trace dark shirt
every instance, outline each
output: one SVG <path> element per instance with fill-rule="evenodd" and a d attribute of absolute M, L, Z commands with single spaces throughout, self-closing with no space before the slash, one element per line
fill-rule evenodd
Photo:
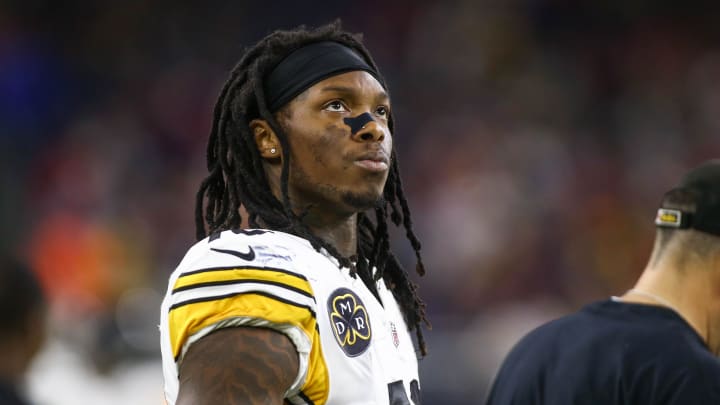
<path fill-rule="evenodd" d="M 30 403 L 24 400 L 19 394 L 13 385 L 1 380 L 0 381 L 0 405 L 30 405 Z"/>
<path fill-rule="evenodd" d="M 720 360 L 714 356 L 694 329 L 674 311 L 664 307 L 618 302 L 607 300 L 588 305 L 578 312 L 548 323 L 529 333 L 508 354 L 497 375 L 487 401 L 487 405 L 588 405 L 593 404 L 616 405 L 701 405 L 720 404 Z"/>

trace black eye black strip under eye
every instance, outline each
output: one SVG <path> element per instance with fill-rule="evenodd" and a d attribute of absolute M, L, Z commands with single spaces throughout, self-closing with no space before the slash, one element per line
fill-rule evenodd
<path fill-rule="evenodd" d="M 360 130 L 368 123 L 374 120 L 371 114 L 366 112 L 356 117 L 348 118 L 344 118 L 344 123 L 351 128 L 351 133 L 354 134 Z"/>

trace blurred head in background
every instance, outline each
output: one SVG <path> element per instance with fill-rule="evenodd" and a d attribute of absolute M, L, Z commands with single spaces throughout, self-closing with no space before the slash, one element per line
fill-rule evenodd
<path fill-rule="evenodd" d="M 43 291 L 33 272 L 25 265 L 11 258 L 1 258 L 0 263 L 0 403 L 6 403 L 15 395 L 32 360 L 41 347 L 46 335 L 46 303 Z"/>
<path fill-rule="evenodd" d="M 646 268 L 634 289 L 630 291 L 631 299 L 640 300 L 653 299 L 642 295 L 644 291 L 663 298 L 683 316 L 703 338 L 714 354 L 720 354 L 720 160 L 710 160 L 693 169 L 685 175 L 679 185 L 666 193 L 663 198 L 654 223 L 658 226 L 653 252 Z M 633 290 L 641 294 L 632 296 Z"/>

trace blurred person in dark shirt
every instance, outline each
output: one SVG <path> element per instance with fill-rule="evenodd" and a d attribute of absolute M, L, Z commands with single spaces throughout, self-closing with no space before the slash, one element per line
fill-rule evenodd
<path fill-rule="evenodd" d="M 486 405 L 571 405 L 595 404 L 692 405 L 720 404 L 720 362 L 717 357 L 720 352 L 720 160 L 710 160 L 686 174 L 678 186 L 664 194 L 655 221 L 657 228 L 654 248 L 644 271 L 634 287 L 621 296 L 590 304 L 575 313 L 545 324 L 526 335 L 508 354 L 497 375 Z"/>
<path fill-rule="evenodd" d="M 24 376 L 32 360 L 41 347 L 46 335 L 46 300 L 40 285 L 34 274 L 27 266 L 11 258 L 3 258 L 0 262 L 0 405 L 25 405 L 30 403 L 24 397 L 23 392 Z"/>

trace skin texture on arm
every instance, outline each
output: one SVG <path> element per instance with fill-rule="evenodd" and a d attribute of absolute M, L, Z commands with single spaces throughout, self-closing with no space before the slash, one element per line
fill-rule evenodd
<path fill-rule="evenodd" d="M 291 385 L 297 375 L 299 364 L 296 348 L 287 336 L 272 329 L 237 327 L 219 330 L 201 339 L 190 347 L 181 365 L 179 375 L 180 386 L 177 405 L 225 404 L 280 405 L 284 403 L 284 394 Z"/>

